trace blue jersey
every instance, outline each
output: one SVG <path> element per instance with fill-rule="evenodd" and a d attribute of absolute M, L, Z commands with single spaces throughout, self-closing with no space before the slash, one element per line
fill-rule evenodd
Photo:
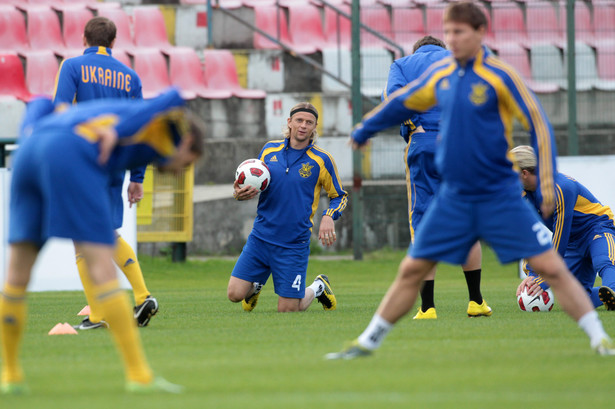
<path fill-rule="evenodd" d="M 364 143 L 378 131 L 406 120 L 413 111 L 425 111 L 437 105 L 442 109 L 440 128 L 441 140 L 435 156 L 437 170 L 448 190 L 470 200 L 478 200 L 504 189 L 519 189 L 518 171 L 509 152 L 512 146 L 513 118 L 517 118 L 530 134 L 532 145 L 537 153 L 539 185 L 546 205 L 553 205 L 555 192 L 553 182 L 556 152 L 552 128 L 537 98 L 528 88 L 515 70 L 482 47 L 478 54 L 462 68 L 452 56 L 433 64 L 423 76 L 396 93 L 389 101 L 383 103 L 366 115 L 362 123 L 353 130 L 352 137 L 359 144 Z"/>
<path fill-rule="evenodd" d="M 69 104 L 106 98 L 135 99 L 142 99 L 142 89 L 141 80 L 134 70 L 112 57 L 111 49 L 99 46 L 85 48 L 83 55 L 64 60 L 60 66 L 56 80 L 53 100 L 55 105 Z M 118 196 L 121 204 L 121 192 L 125 169 L 116 175 L 112 184 L 113 194 Z M 131 169 L 131 182 L 143 183 L 145 168 Z M 123 206 L 118 206 L 120 212 Z"/>
<path fill-rule="evenodd" d="M 613 267 L 615 260 L 615 218 L 610 207 L 604 205 L 584 186 L 574 179 L 561 173 L 557 173 L 555 177 L 556 204 L 554 213 L 543 221 L 553 234 L 552 238 L 553 246 L 565 260 L 571 271 L 590 293 L 597 273 L 603 278 L 603 285 L 612 285 L 615 278 Z M 540 214 L 540 206 L 542 199 L 540 192 L 525 191 L 525 197 L 536 209 Z M 540 284 L 543 289 L 549 288 L 542 277 L 538 277 L 528 266 L 525 271 L 530 275 L 537 277 L 536 281 Z"/>
<path fill-rule="evenodd" d="M 260 194 L 257 211 L 252 234 L 263 241 L 285 247 L 303 247 L 309 242 L 313 223 L 313 218 L 319 203 L 321 188 L 326 191 L 330 199 L 329 208 L 322 214 L 330 216 L 335 220 L 339 218 L 347 204 L 347 193 L 343 190 L 334 161 L 330 154 L 312 143 L 300 152 L 289 148 L 288 139 L 267 142 L 258 157 L 267 164 L 271 175 L 270 187 Z"/>
<path fill-rule="evenodd" d="M 385 91 L 383 92 L 382 99 L 385 101 L 389 99 L 394 92 L 407 85 L 411 82 L 417 79 L 434 63 L 442 59 L 450 56 L 450 52 L 442 47 L 435 45 L 425 45 L 420 47 L 411 55 L 403 57 L 394 61 L 390 68 Z M 436 106 L 424 112 L 415 112 L 411 113 L 409 118 L 402 125 L 399 132 L 406 142 L 409 142 L 409 136 L 418 126 L 422 126 L 427 133 L 433 132 L 435 137 L 439 129 L 439 123 L 441 112 L 440 108 Z"/>
<path fill-rule="evenodd" d="M 119 98 L 142 99 L 142 88 L 140 79 L 134 70 L 112 57 L 111 49 L 98 46 L 87 48 L 83 55 L 67 59 L 61 63 L 56 80 L 56 85 L 54 93 L 54 103 L 72 103 L 104 98 Z"/>
<path fill-rule="evenodd" d="M 112 175 L 121 170 L 145 165 L 153 161 L 162 163 L 173 155 L 181 139 L 175 124 L 181 119 L 184 102 L 177 90 L 170 90 L 157 98 L 146 101 L 112 100 L 108 99 L 81 103 L 63 112 L 46 115 L 30 125 L 31 133 L 20 138 L 19 147 L 14 160 L 14 171 L 11 185 L 9 242 L 30 242 L 41 245 L 50 237 L 61 237 L 75 240 L 112 245 L 115 241 L 112 223 L 112 208 L 107 189 Z M 120 138 L 107 163 L 103 165 L 98 164 L 99 149 L 96 128 L 113 127 Z M 37 100 L 29 104 L 28 111 L 46 112 L 45 106 L 49 107 L 49 101 Z M 36 117 L 27 111 L 26 118 Z"/>

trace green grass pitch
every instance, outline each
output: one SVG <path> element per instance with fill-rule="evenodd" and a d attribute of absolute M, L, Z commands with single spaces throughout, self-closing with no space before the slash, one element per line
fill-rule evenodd
<path fill-rule="evenodd" d="M 47 332 L 58 322 L 78 323 L 85 300 L 81 292 L 34 293 L 29 295 L 29 320 L 22 356 L 31 392 L 28 396 L 0 396 L 0 408 L 219 408 L 531 408 L 583 408 L 612 406 L 615 371 L 615 357 L 599 357 L 590 350 L 587 337 L 556 305 L 551 313 L 524 313 L 517 308 L 514 294 L 518 281 L 515 265 L 500 266 L 489 249 L 484 251 L 483 294 L 494 311 L 492 317 L 471 319 L 466 317 L 467 291 L 460 267 L 442 265 L 436 279 L 437 321 L 412 321 L 411 315 L 402 319 L 373 357 L 355 361 L 324 361 L 323 354 L 340 349 L 345 341 L 355 338 L 364 329 L 393 278 L 404 252 L 385 251 L 366 255 L 364 261 L 336 260 L 310 260 L 308 280 L 320 273 L 328 274 L 338 299 L 338 310 L 329 313 L 315 302 L 306 313 L 280 314 L 276 312 L 277 298 L 270 283 L 265 287 L 255 310 L 250 314 L 226 300 L 226 286 L 234 261 L 221 259 L 175 264 L 163 259 L 141 258 L 149 288 L 160 302 L 160 311 L 147 328 L 139 329 L 151 364 L 157 373 L 188 388 L 183 395 L 132 396 L 123 392 L 123 371 L 107 330 L 84 331 L 77 335 L 47 336 Z M 615 314 L 598 309 L 607 331 L 615 336 Z"/>

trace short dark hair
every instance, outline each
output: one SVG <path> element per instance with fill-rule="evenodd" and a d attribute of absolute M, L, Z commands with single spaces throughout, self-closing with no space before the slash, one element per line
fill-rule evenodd
<path fill-rule="evenodd" d="M 478 30 L 482 26 L 484 26 L 486 30 L 488 25 L 487 17 L 476 3 L 469 1 L 464 1 L 462 2 L 452 3 L 446 8 L 443 19 L 444 22 L 451 21 L 461 23 L 465 23 L 471 26 L 474 30 Z"/>
<path fill-rule="evenodd" d="M 413 46 L 413 54 L 419 48 L 425 45 L 434 45 L 439 46 L 443 48 L 447 48 L 446 47 L 445 43 L 441 40 L 430 35 L 427 35 L 421 38 L 422 39 L 417 40 Z"/>
<path fill-rule="evenodd" d="M 114 23 L 107 18 L 99 16 L 89 20 L 86 25 L 84 31 L 84 36 L 89 46 L 100 46 L 109 48 L 116 37 L 117 29 Z"/>

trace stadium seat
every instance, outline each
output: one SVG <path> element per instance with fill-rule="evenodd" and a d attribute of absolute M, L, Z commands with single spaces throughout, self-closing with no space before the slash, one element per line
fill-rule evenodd
<path fill-rule="evenodd" d="M 425 15 L 426 18 L 425 31 L 427 35 L 430 35 L 443 40 L 443 15 L 445 10 L 444 5 L 437 4 L 439 5 L 432 5 L 426 8 Z"/>
<path fill-rule="evenodd" d="M 135 45 L 138 47 L 150 47 L 162 50 L 168 49 L 172 47 L 169 41 L 163 15 L 158 7 L 135 7 L 133 11 L 134 35 Z"/>
<path fill-rule="evenodd" d="M 92 11 L 84 7 L 85 8 L 67 8 L 63 9 L 62 14 L 63 36 L 66 47 L 76 49 L 83 49 L 83 36 L 85 25 L 93 16 Z"/>
<path fill-rule="evenodd" d="M 526 26 L 529 44 L 545 43 L 557 45 L 562 44 L 564 39 L 563 34 L 556 12 L 557 3 L 548 1 L 534 1 L 527 4 L 526 11 L 527 15 Z"/>
<path fill-rule="evenodd" d="M 23 66 L 20 57 L 16 54 L 3 53 L 5 54 L 0 54 L 0 95 L 5 96 L 10 96 L 25 101 L 29 100 L 31 96 L 26 86 Z"/>
<path fill-rule="evenodd" d="M 409 55 L 411 53 L 414 43 L 425 35 L 425 29 L 423 19 L 423 13 L 421 9 L 417 8 L 393 8 L 392 17 L 392 23 L 393 37 L 396 43 L 400 44 Z"/>
<path fill-rule="evenodd" d="M 601 42 L 596 43 L 598 77 L 601 79 L 610 80 L 615 80 L 615 43 Z"/>
<path fill-rule="evenodd" d="M 506 44 L 502 44 L 498 51 L 498 57 L 516 69 L 519 74 L 523 77 L 530 88 L 537 93 L 553 93 L 559 91 L 559 86 L 555 84 L 549 83 L 538 82 L 533 79 L 532 76 L 528 52 L 527 49 L 518 44 L 512 43 L 508 43 Z"/>
<path fill-rule="evenodd" d="M 375 4 L 361 8 L 361 23 L 366 26 L 385 37 L 392 39 L 393 35 L 391 20 L 388 10 L 384 7 Z M 363 28 L 361 31 L 361 47 L 379 47 L 388 46 L 388 44 L 373 34 Z"/>
<path fill-rule="evenodd" d="M 380 97 L 381 94 L 388 78 L 388 72 L 393 60 L 391 53 L 385 49 L 379 48 L 363 48 L 361 51 L 361 90 L 363 94 L 374 97 Z"/>
<path fill-rule="evenodd" d="M 583 2 L 575 2 L 575 10 L 574 14 L 575 18 L 575 41 L 582 41 L 591 44 L 595 43 L 594 28 L 592 24 L 590 11 L 587 5 Z M 563 3 L 560 8 L 560 26 L 563 32 L 563 41 L 566 42 L 567 18 L 566 20 L 567 10 Z M 612 23 L 615 24 L 615 19 Z"/>
<path fill-rule="evenodd" d="M 319 10 L 315 6 L 308 4 L 288 4 L 289 28 L 289 36 L 292 43 L 292 48 L 302 54 L 311 54 L 322 49 L 326 46 L 326 42 L 323 31 L 323 27 Z"/>
<path fill-rule="evenodd" d="M 25 9 L 27 22 L 27 30 L 29 42 L 32 50 L 52 50 L 58 54 L 64 55 L 66 51 L 66 47 L 62 35 L 60 21 L 56 13 L 52 9 L 47 6 L 30 6 Z"/>
<path fill-rule="evenodd" d="M 182 96 L 187 99 L 194 99 L 197 97 L 208 99 L 223 99 L 230 98 L 232 94 L 231 90 L 215 89 L 208 89 L 205 82 L 203 69 L 203 65 L 199 57 L 193 49 L 183 47 L 179 47 L 165 52 L 169 57 L 169 75 L 172 84 L 180 88 Z"/>
<path fill-rule="evenodd" d="M 143 98 L 152 98 L 160 94 L 165 89 L 172 85 L 171 84 L 167 70 L 167 64 L 165 58 L 159 50 L 148 48 L 136 49 L 131 52 L 133 57 L 134 69 L 140 77 L 142 84 Z"/>
<path fill-rule="evenodd" d="M 125 50 L 113 48 L 111 51 L 113 57 L 127 66 L 131 68 L 132 68 L 133 65 L 131 60 L 130 57 Z"/>
<path fill-rule="evenodd" d="M 0 5 L 0 51 L 2 52 L 11 51 L 18 52 L 30 49 L 28 41 L 25 20 L 21 12 L 11 5 L 4 5 Z"/>
<path fill-rule="evenodd" d="M 23 54 L 26 62 L 26 67 L 25 76 L 27 88 L 32 95 L 39 95 L 52 96 L 54 92 L 56 75 L 59 67 L 57 58 L 53 52 L 49 50 L 41 50 L 37 51 L 31 51 Z"/>
<path fill-rule="evenodd" d="M 234 96 L 239 98 L 254 99 L 258 99 L 265 98 L 266 94 L 263 90 L 245 89 L 239 85 L 235 60 L 231 52 L 227 50 L 204 50 L 204 77 L 207 88 L 221 90 L 230 90 Z"/>
<path fill-rule="evenodd" d="M 350 49 L 351 43 L 351 23 L 350 19 L 343 16 L 328 7 L 324 7 L 324 31 L 327 42 L 330 45 L 342 47 L 346 49 Z M 346 5 L 339 5 L 338 9 L 347 14 L 350 15 L 350 6 Z"/>
<path fill-rule="evenodd" d="M 494 48 L 499 48 L 499 44 L 504 44 L 512 42 L 525 45 L 527 42 L 527 34 L 522 11 L 517 5 L 511 4 L 502 4 L 498 3 L 493 5 L 492 12 L 492 28 L 494 44 Z"/>
<path fill-rule="evenodd" d="M 255 27 L 263 31 L 272 37 L 278 39 L 278 33 L 279 35 L 279 41 L 289 46 L 291 42 L 288 32 L 288 25 L 286 15 L 282 9 L 278 9 L 275 5 L 271 6 L 265 5 L 265 6 L 254 7 Z M 282 48 L 277 44 L 266 37 L 256 32 L 255 31 L 253 40 L 254 48 L 257 49 L 277 49 Z"/>
<path fill-rule="evenodd" d="M 597 3 L 593 5 L 594 9 L 593 14 L 593 23 L 595 38 L 595 42 L 606 43 L 615 43 L 615 4 L 611 3 Z"/>
<path fill-rule="evenodd" d="M 588 44 L 576 41 L 575 46 L 575 54 L 576 62 L 575 66 L 576 78 L 576 89 L 579 91 L 588 91 L 594 88 L 611 91 L 615 89 L 615 81 L 603 80 L 599 79 L 596 56 L 594 51 Z M 566 49 L 564 49 L 564 72 L 567 76 L 567 56 Z"/>
<path fill-rule="evenodd" d="M 554 45 L 541 43 L 543 44 L 534 44 L 530 49 L 530 57 L 532 77 L 535 81 L 555 84 L 563 89 L 567 89 L 567 81 L 564 73 L 563 60 L 560 49 Z"/>
<path fill-rule="evenodd" d="M 115 23 L 117 30 L 114 48 L 119 49 L 130 50 L 134 48 L 135 46 L 131 32 L 131 27 L 130 18 L 122 8 L 103 8 L 98 10 L 98 15 L 109 19 Z"/>

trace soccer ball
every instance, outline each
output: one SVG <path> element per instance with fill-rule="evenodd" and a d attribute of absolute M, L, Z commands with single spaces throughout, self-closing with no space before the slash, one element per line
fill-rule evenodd
<path fill-rule="evenodd" d="M 527 295 L 527 288 L 524 288 L 520 295 L 517 298 L 519 307 L 522 311 L 531 312 L 546 312 L 550 311 L 553 307 L 554 303 L 554 297 L 551 289 L 550 288 L 540 294 L 533 296 Z"/>
<path fill-rule="evenodd" d="M 262 192 L 262 191 L 266 190 L 269 185 L 270 179 L 270 173 L 266 164 L 258 159 L 249 159 L 242 162 L 238 167 L 236 171 L 235 178 L 238 183 L 240 188 L 242 188 L 246 185 L 252 186 Z"/>

